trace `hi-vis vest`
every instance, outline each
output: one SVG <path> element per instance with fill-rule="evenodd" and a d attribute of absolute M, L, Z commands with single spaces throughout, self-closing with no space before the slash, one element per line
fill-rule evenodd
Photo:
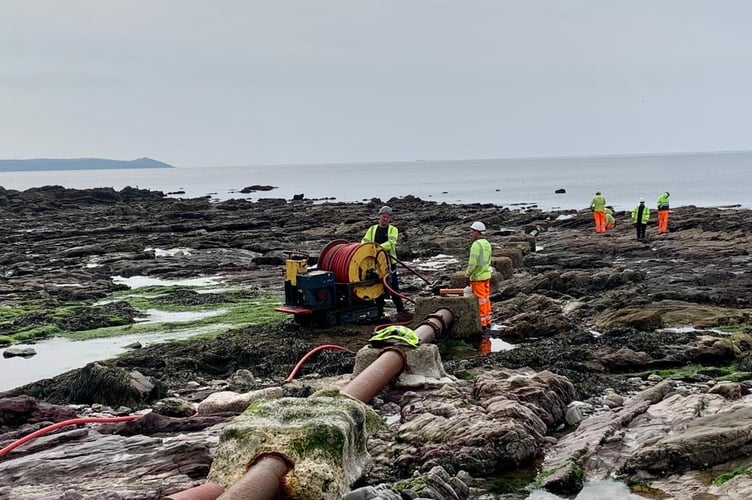
<path fill-rule="evenodd" d="M 381 329 L 373 336 L 368 340 L 375 345 L 389 344 L 392 345 L 402 345 L 412 347 L 417 347 L 420 343 L 420 339 L 415 331 L 405 326 L 397 325 L 391 325 Z"/>
<path fill-rule="evenodd" d="M 663 193 L 658 197 L 657 202 L 657 208 L 660 210 L 665 210 L 669 209 L 669 197 L 668 193 Z"/>
<path fill-rule="evenodd" d="M 483 281 L 491 278 L 491 271 L 490 266 L 492 249 L 489 242 L 484 238 L 479 238 L 474 240 L 471 246 L 467 270 L 467 275 L 471 281 Z"/>
<path fill-rule="evenodd" d="M 650 211 L 647 207 L 643 205 L 643 210 L 641 216 L 641 220 L 640 222 L 644 224 L 648 222 L 650 215 Z M 638 215 L 640 208 L 639 204 L 638 206 L 634 208 L 631 214 L 633 221 L 638 222 L 637 217 L 638 219 Z"/>
<path fill-rule="evenodd" d="M 595 211 L 604 211 L 606 203 L 606 198 L 602 195 L 597 195 L 592 199 L 590 208 Z"/>
<path fill-rule="evenodd" d="M 398 235 L 398 229 L 394 226 L 390 224 L 388 227 L 388 241 L 379 244 L 390 253 L 390 255 L 396 259 L 396 247 Z M 375 224 L 368 229 L 361 241 L 361 243 L 375 242 L 375 237 L 378 224 Z"/>

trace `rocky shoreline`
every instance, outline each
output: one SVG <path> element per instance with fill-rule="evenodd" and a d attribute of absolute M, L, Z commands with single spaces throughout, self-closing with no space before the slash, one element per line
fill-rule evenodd
<path fill-rule="evenodd" d="M 517 347 L 484 355 L 439 342 L 444 368 L 454 383 L 389 389 L 371 403 L 388 424 L 368 440 L 372 466 L 353 489 L 394 499 L 400 482 L 425 473 L 434 489 L 401 486 L 402 494 L 444 499 L 437 484 L 446 484 L 457 498 L 526 498 L 524 487 L 492 488 L 487 480 L 503 471 L 536 469 L 526 485 L 569 496 L 589 481 L 617 477 L 641 493 L 660 498 L 747 498 L 752 496 L 749 395 L 752 372 L 752 280 L 748 210 L 686 207 L 672 209 L 669 234 L 659 237 L 649 225 L 647 243 L 637 241 L 626 213 L 617 214 L 617 228 L 604 234 L 593 233 L 590 212 L 501 209 L 491 204 L 446 205 L 409 197 L 356 204 L 279 199 L 214 202 L 208 198 L 181 200 L 138 189 L 73 190 L 50 186 L 21 192 L 0 189 L 0 214 L 7 233 L 0 258 L 2 306 L 12 311 L 32 304 L 39 310 L 56 310 L 73 302 L 83 307 L 63 324 L 69 330 L 92 328 L 112 322 L 113 311 L 96 304 L 123 287 L 112 282 L 112 276 L 188 277 L 222 275 L 227 282 L 281 294 L 281 271 L 287 250 L 305 251 L 314 256 L 332 239 L 358 241 L 383 202 L 392 205 L 401 232 L 398 257 L 421 272 L 402 274 L 403 292 L 416 297 L 434 286 L 448 285 L 452 271 L 462 268 L 469 245 L 467 225 L 481 219 L 489 228 L 488 239 L 497 249 L 517 247 L 507 254 L 512 265 L 492 295 L 494 332 Z M 298 380 L 283 382 L 299 359 L 319 344 L 334 343 L 356 350 L 367 343 L 369 325 L 349 325 L 321 330 L 306 328 L 288 319 L 277 324 L 234 328 L 216 337 L 149 347 L 0 394 L 0 449 L 49 423 L 82 416 L 149 414 L 133 422 L 91 425 L 44 436 L 0 457 L 0 474 L 11 479 L 0 486 L 0 498 L 112 498 L 143 499 L 160 498 L 206 481 L 223 427 L 255 398 L 304 398 L 326 385 L 338 386 L 351 375 L 356 358 L 345 351 L 323 351 L 307 362 Z M 61 327 L 58 316 L 37 313 L 17 315 L 1 324 L 0 337 L 24 329 Z M 191 249 L 176 255 L 158 256 L 156 249 Z M 198 300 L 194 294 L 182 294 L 175 301 Z M 534 229 L 533 252 L 518 243 L 530 241 Z M 457 428 L 457 420 L 474 425 Z"/>

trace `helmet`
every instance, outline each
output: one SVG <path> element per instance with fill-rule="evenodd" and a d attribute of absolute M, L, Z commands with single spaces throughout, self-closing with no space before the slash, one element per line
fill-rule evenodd
<path fill-rule="evenodd" d="M 640 198 L 639 201 L 639 203 L 644 203 L 645 201 L 645 199 L 644 198 Z"/>
<path fill-rule="evenodd" d="M 388 206 L 384 206 L 378 211 L 379 215 L 382 214 L 392 215 L 392 209 Z"/>
<path fill-rule="evenodd" d="M 486 231 L 486 227 L 482 222 L 478 221 L 476 221 L 471 224 L 470 228 L 477 231 L 482 232 Z"/>

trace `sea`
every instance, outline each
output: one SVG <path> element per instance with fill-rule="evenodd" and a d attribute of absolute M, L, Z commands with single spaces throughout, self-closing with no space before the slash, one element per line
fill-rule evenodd
<path fill-rule="evenodd" d="M 277 198 L 291 199 L 297 194 L 316 201 L 362 202 L 376 198 L 385 201 L 411 195 L 425 200 L 451 204 L 488 203 L 515 209 L 567 210 L 588 208 L 596 191 L 601 191 L 614 210 L 631 210 L 643 197 L 651 209 L 660 193 L 670 192 L 671 206 L 726 207 L 752 208 L 752 151 L 561 157 L 341 163 L 321 164 L 178 167 L 173 168 L 0 172 L 0 187 L 18 190 L 51 185 L 75 188 L 111 187 L 118 190 L 127 186 L 160 191 L 172 197 L 190 198 L 208 196 L 213 200 Z M 272 190 L 241 193 L 243 189 L 252 185 L 273 186 Z M 393 202 L 396 210 L 398 215 L 399 202 Z"/>

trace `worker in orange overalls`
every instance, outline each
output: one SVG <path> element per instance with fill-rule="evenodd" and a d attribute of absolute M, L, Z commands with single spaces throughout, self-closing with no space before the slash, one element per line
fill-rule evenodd
<path fill-rule="evenodd" d="M 467 280 L 471 287 L 474 295 L 478 298 L 481 327 L 485 331 L 490 330 L 491 318 L 490 285 L 491 271 L 490 263 L 492 250 L 490 244 L 483 235 L 487 227 L 481 222 L 477 221 L 471 224 L 470 228 L 471 236 L 473 240 L 471 247 L 466 271 L 467 275 Z"/>
<path fill-rule="evenodd" d="M 669 192 L 665 192 L 659 196 L 657 200 L 658 216 L 658 234 L 664 234 L 668 232 L 669 206 Z"/>
<path fill-rule="evenodd" d="M 590 207 L 594 215 L 595 229 L 595 233 L 602 233 L 606 231 L 605 210 L 606 204 L 606 200 L 599 190 L 597 191 L 592 201 Z"/>

